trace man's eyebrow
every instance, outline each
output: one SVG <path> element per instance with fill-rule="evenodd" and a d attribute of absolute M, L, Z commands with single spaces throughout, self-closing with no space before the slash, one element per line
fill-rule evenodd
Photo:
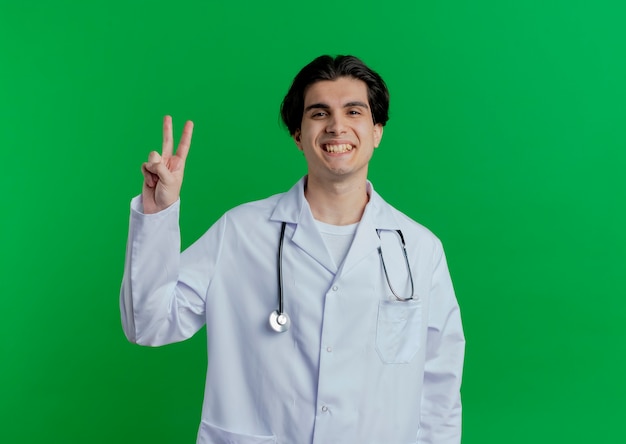
<path fill-rule="evenodd" d="M 366 103 L 359 101 L 352 101 L 345 104 L 344 104 L 343 108 L 356 107 L 360 107 L 364 108 L 369 109 L 369 107 Z M 330 106 L 324 103 L 317 103 L 307 106 L 304 110 L 304 112 L 307 112 L 312 109 L 330 109 Z"/>
<path fill-rule="evenodd" d="M 330 107 L 329 105 L 322 103 L 316 103 L 306 107 L 303 112 L 307 112 L 312 109 L 329 109 Z"/>
<path fill-rule="evenodd" d="M 368 109 L 369 109 L 369 107 L 366 103 L 359 101 L 351 101 L 353 102 L 349 102 L 344 105 L 344 108 L 351 107 L 362 107 Z"/>

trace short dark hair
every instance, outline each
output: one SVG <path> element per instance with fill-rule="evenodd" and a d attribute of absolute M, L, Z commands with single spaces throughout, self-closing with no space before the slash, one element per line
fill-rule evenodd
<path fill-rule="evenodd" d="M 387 87 L 381 76 L 368 67 L 359 58 L 348 55 L 339 55 L 334 58 L 328 55 L 318 57 L 303 68 L 296 76 L 281 105 L 281 117 L 290 134 L 294 135 L 301 126 L 304 108 L 304 97 L 307 88 L 315 82 L 327 80 L 335 80 L 341 77 L 351 77 L 362 81 L 367 85 L 369 106 L 370 106 L 374 123 L 384 126 L 388 120 L 389 94 Z"/>

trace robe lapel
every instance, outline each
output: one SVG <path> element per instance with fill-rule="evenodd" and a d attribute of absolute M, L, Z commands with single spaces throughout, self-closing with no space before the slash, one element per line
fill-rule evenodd
<path fill-rule="evenodd" d="M 376 230 L 370 219 L 364 217 L 360 222 L 349 250 L 341 268 L 341 274 L 345 273 L 355 266 L 368 255 L 375 251 L 380 244 L 380 240 L 376 234 Z"/>
<path fill-rule="evenodd" d="M 399 228 L 398 223 L 393 214 L 390 206 L 374 191 L 370 181 L 367 185 L 370 198 L 360 222 L 351 247 L 340 271 L 342 273 L 347 272 L 370 254 L 377 251 L 377 249 L 380 245 L 380 239 L 376 231 L 377 229 L 390 230 L 394 230 Z"/>
<path fill-rule="evenodd" d="M 291 239 L 295 244 L 328 270 L 334 274 L 337 272 L 337 268 L 327 249 L 323 239 L 316 225 L 309 208 L 307 204 L 305 207 Z"/>
<path fill-rule="evenodd" d="M 295 226 L 292 232 L 288 228 L 286 232 L 286 237 L 329 271 L 334 274 L 338 271 L 327 249 L 316 225 L 309 206 L 304 196 L 304 186 L 306 178 L 302 178 L 299 182 L 294 185 L 291 189 L 280 198 L 271 217 L 271 220 L 282 221 Z"/>
<path fill-rule="evenodd" d="M 303 178 L 286 193 L 281 196 L 270 219 L 295 225 L 293 231 L 287 230 L 285 239 L 289 239 L 321 265 L 334 274 L 338 271 L 328 251 L 316 225 L 309 206 L 304 196 L 304 186 L 306 178 Z M 380 244 L 380 239 L 376 233 L 376 229 L 394 230 L 400 228 L 391 208 L 373 189 L 369 181 L 367 185 L 370 198 L 356 232 L 355 237 L 343 264 L 341 272 L 347 272 L 362 260 L 377 249 Z"/>

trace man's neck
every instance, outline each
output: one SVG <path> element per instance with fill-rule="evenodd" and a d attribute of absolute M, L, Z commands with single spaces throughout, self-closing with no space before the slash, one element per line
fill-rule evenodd
<path fill-rule="evenodd" d="M 347 182 L 318 182 L 309 177 L 307 183 L 305 190 L 305 195 L 315 219 L 328 224 L 337 225 L 347 225 L 359 222 L 369 199 L 367 192 L 366 180 Z"/>

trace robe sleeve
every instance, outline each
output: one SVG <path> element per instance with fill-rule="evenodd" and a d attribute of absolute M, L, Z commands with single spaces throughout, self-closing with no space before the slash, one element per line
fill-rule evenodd
<path fill-rule="evenodd" d="M 120 294 L 120 310 L 123 329 L 128 340 L 141 345 L 157 346 L 181 341 L 192 337 L 205 323 L 205 303 L 206 291 L 218 260 L 221 246 L 221 232 L 224 226 L 220 220 L 202 237 L 181 254 L 179 219 L 180 200 L 161 212 L 153 214 L 142 214 L 141 195 L 132 200 L 123 279 Z"/>

